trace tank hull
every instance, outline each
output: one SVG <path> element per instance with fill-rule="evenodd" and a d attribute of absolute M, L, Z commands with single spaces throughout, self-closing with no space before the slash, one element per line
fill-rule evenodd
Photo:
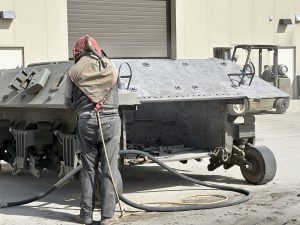
<path fill-rule="evenodd" d="M 247 165 L 244 149 L 255 142 L 255 117 L 248 113 L 248 109 L 241 111 L 228 111 L 228 105 L 243 104 L 251 99 L 288 98 L 288 95 L 257 77 L 239 76 L 238 81 L 232 78 L 229 74 L 240 73 L 242 68 L 230 61 L 211 59 L 203 60 L 119 59 L 113 61 L 119 71 L 121 77 L 120 104 L 119 110 L 122 121 L 121 150 L 130 149 L 138 149 L 149 153 L 165 161 L 179 160 L 184 163 L 188 160 L 193 159 L 200 161 L 205 157 L 210 157 L 209 171 L 222 166 L 227 169 L 235 165 L 246 167 Z M 65 107 L 64 102 L 64 87 L 66 78 L 65 73 L 73 63 L 67 62 L 58 62 L 54 63 L 33 65 L 26 68 L 20 68 L 13 70 L 0 71 L 0 160 L 4 160 L 11 164 L 14 174 L 24 171 L 28 171 L 39 178 L 44 169 L 49 169 L 62 176 L 75 167 L 79 162 L 80 151 L 76 137 L 76 113 Z M 146 158 L 136 155 L 127 155 L 119 160 L 124 164 L 136 164 L 149 162 Z M 125 61 L 127 66 L 122 66 Z"/>

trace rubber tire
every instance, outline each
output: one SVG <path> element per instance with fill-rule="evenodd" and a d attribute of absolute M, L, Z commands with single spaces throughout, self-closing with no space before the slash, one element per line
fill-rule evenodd
<path fill-rule="evenodd" d="M 271 150 L 265 146 L 259 146 L 251 147 L 249 146 L 244 149 L 245 154 L 245 158 L 251 163 L 253 167 L 250 169 L 242 168 L 241 166 L 241 172 L 243 176 L 248 183 L 258 185 L 267 183 L 271 181 L 275 177 L 277 166 L 275 157 Z"/>
<path fill-rule="evenodd" d="M 275 104 L 276 112 L 279 114 L 284 114 L 286 112 L 287 108 L 287 100 L 284 98 L 281 98 L 277 99 Z"/>

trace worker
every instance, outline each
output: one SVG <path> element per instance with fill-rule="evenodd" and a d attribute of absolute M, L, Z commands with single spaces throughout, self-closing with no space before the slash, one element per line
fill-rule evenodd
<path fill-rule="evenodd" d="M 97 180 L 97 176 L 100 176 L 101 190 L 101 225 L 107 225 L 117 222 L 118 217 L 114 216 L 116 204 L 116 197 L 104 153 L 97 117 L 97 112 L 99 112 L 108 157 L 114 179 L 120 176 L 118 168 L 118 156 L 120 136 L 120 118 L 118 112 L 118 74 L 113 64 L 98 45 L 95 39 L 87 35 L 77 41 L 73 52 L 75 63 L 67 72 L 67 76 L 65 92 L 65 104 L 69 107 L 77 112 L 77 133 L 79 145 L 81 161 L 83 167 L 81 173 L 81 189 L 80 215 L 74 218 L 76 221 L 83 224 L 93 224 L 92 216 L 95 202 L 95 186 Z M 101 175 L 96 171 L 101 168 Z"/>

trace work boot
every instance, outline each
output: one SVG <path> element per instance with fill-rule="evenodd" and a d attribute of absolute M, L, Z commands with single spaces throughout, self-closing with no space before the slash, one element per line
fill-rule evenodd
<path fill-rule="evenodd" d="M 93 221 L 91 217 L 85 217 L 83 218 L 79 215 L 74 215 L 76 216 L 72 216 L 72 221 L 80 224 L 88 225 L 92 225 L 93 223 Z"/>
<path fill-rule="evenodd" d="M 118 216 L 114 216 L 112 217 L 105 217 L 101 218 L 100 225 L 111 225 L 117 223 L 119 221 L 119 217 Z"/>

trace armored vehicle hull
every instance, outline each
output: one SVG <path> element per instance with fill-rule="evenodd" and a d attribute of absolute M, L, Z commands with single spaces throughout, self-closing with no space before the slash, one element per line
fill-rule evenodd
<path fill-rule="evenodd" d="M 120 105 L 119 110 L 122 121 L 121 150 L 128 149 L 138 149 L 149 153 L 164 161 L 180 161 L 184 163 L 188 160 L 195 159 L 199 161 L 206 156 L 210 158 L 209 170 L 213 170 L 221 166 L 228 169 L 235 165 L 240 166 L 242 174 L 249 183 L 262 184 L 272 180 L 276 172 L 276 161 L 271 151 L 265 147 L 255 147 L 255 117 L 241 107 L 236 110 L 230 110 L 232 105 L 244 106 L 249 99 L 288 98 L 288 95 L 259 78 L 245 73 L 234 62 L 214 59 L 200 60 L 126 59 L 113 60 L 121 75 Z M 55 63 L 36 64 L 23 68 L 1 71 L 0 78 L 0 160 L 4 160 L 12 166 L 14 175 L 21 171 L 28 171 L 39 178 L 44 169 L 49 169 L 61 176 L 78 165 L 80 150 L 77 145 L 76 134 L 76 113 L 65 107 L 64 98 L 65 73 L 70 66 L 71 62 L 57 62 Z M 137 155 L 127 155 L 120 159 L 120 163 L 127 164 L 135 164 L 148 162 L 147 158 Z"/>

